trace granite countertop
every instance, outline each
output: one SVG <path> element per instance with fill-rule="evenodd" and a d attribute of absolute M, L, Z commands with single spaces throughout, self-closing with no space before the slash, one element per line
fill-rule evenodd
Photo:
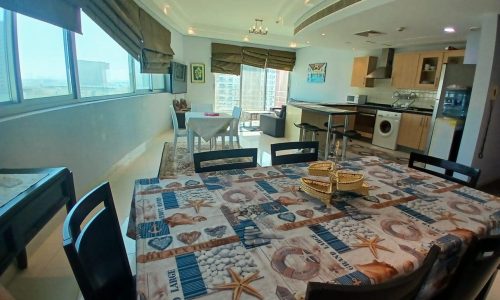
<path fill-rule="evenodd" d="M 388 104 L 370 103 L 362 104 L 340 103 L 319 103 L 309 102 L 294 101 L 288 103 L 297 107 L 306 108 L 310 108 L 314 107 L 318 108 L 320 106 L 328 107 L 337 106 L 351 106 L 371 108 L 374 109 L 395 112 L 401 112 L 418 114 L 425 115 L 432 115 L 433 111 L 432 109 L 414 107 L 404 108 L 395 108 Z"/>
<path fill-rule="evenodd" d="M 288 104 L 299 108 L 316 112 L 334 115 L 352 115 L 357 113 L 354 111 L 341 109 L 332 107 L 334 105 L 329 105 L 329 106 L 319 103 L 308 102 L 304 102 L 292 101 L 294 102 L 289 102 Z"/>

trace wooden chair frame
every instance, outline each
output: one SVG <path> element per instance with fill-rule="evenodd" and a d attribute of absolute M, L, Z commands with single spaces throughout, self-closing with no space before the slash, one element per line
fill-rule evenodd
<path fill-rule="evenodd" d="M 215 171 L 236 169 L 251 168 L 255 168 L 257 165 L 257 148 L 245 148 L 243 149 L 237 149 L 223 150 L 194 153 L 193 156 L 195 171 L 196 173 L 207 172 L 211 172 Z M 203 162 L 220 159 L 235 158 L 243 158 L 246 157 L 251 157 L 253 161 L 249 162 L 237 162 L 225 164 L 221 164 L 203 167 L 201 165 L 202 161 Z"/>
<path fill-rule="evenodd" d="M 271 159 L 272 165 L 276 165 L 296 163 L 304 162 L 317 161 L 318 159 L 319 141 L 303 141 L 301 142 L 288 142 L 271 144 Z M 310 149 L 314 152 L 297 153 L 280 155 L 276 155 L 278 151 L 287 150 L 292 150 L 294 149 L 298 150 L 303 149 Z"/>

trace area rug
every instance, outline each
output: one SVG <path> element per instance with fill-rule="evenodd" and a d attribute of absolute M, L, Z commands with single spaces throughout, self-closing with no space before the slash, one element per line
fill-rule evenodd
<path fill-rule="evenodd" d="M 194 167 L 191 155 L 188 151 L 186 143 L 181 142 L 177 144 L 177 148 L 174 155 L 173 143 L 167 141 L 164 145 L 158 176 L 161 179 L 175 178 L 179 175 L 194 175 Z M 347 159 L 357 158 L 363 156 L 375 156 L 404 165 L 408 163 L 409 154 L 397 151 L 385 150 L 381 148 L 373 146 L 369 144 L 354 141 L 349 143 L 346 155 Z M 201 147 L 201 151 L 209 151 L 209 145 L 204 143 Z M 219 150 L 222 148 L 220 142 L 215 149 Z M 230 148 L 226 143 L 225 148 Z"/>

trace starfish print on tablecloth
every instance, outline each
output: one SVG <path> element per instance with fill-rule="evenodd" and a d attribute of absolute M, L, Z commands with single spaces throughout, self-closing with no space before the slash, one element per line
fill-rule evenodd
<path fill-rule="evenodd" d="M 352 285 L 356 286 L 360 286 L 362 283 L 362 281 L 356 278 L 352 278 L 351 281 L 352 281 Z"/>
<path fill-rule="evenodd" d="M 202 206 L 203 207 L 211 207 L 213 206 L 209 203 L 206 203 L 207 200 L 201 199 L 197 199 L 199 200 L 187 200 L 188 204 L 187 204 L 182 208 L 190 208 L 190 207 L 194 208 L 196 213 L 198 214 Z"/>
<path fill-rule="evenodd" d="M 362 242 L 352 245 L 352 247 L 357 248 L 361 248 L 365 247 L 369 248 L 374 257 L 378 259 L 377 249 L 386 250 L 384 251 L 394 252 L 394 251 L 378 244 L 380 242 L 385 240 L 377 236 L 376 234 L 373 238 L 369 239 L 359 235 L 355 234 L 356 238 Z"/>
<path fill-rule="evenodd" d="M 295 196 L 297 196 L 297 192 L 300 190 L 299 186 L 295 186 L 293 185 L 291 186 L 286 186 L 282 187 L 282 191 L 285 192 L 289 192 L 293 194 Z"/>
<path fill-rule="evenodd" d="M 442 221 L 447 220 L 457 227 L 459 227 L 459 225 L 455 222 L 461 222 L 465 223 L 465 221 L 460 219 L 456 218 L 456 214 L 448 212 L 441 212 L 443 213 L 439 213 L 439 217 L 435 220 Z"/>
<path fill-rule="evenodd" d="M 233 289 L 233 295 L 232 300 L 239 300 L 243 292 L 252 295 L 257 298 L 262 300 L 264 298 L 254 287 L 250 286 L 250 283 L 258 279 L 259 272 L 258 271 L 248 276 L 243 278 L 237 273 L 230 268 L 227 269 L 232 279 L 231 283 L 215 285 L 214 288 L 217 289 Z"/>

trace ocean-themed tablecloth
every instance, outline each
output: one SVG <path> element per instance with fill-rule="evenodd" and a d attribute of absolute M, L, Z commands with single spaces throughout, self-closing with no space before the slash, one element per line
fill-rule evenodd
<path fill-rule="evenodd" d="M 369 186 L 369 197 L 347 192 L 337 192 L 331 207 L 299 190 L 299 179 L 307 175 L 307 163 L 205 173 L 163 180 L 155 178 L 137 180 L 135 185 L 137 256 L 137 292 L 141 299 L 297 299 L 303 297 L 309 281 L 330 282 L 335 284 L 358 285 L 377 284 L 411 272 L 420 266 L 432 244 L 440 245 L 442 253 L 420 295 L 424 299 L 444 286 L 473 235 L 485 236 L 497 229 L 500 218 L 500 203 L 497 197 L 375 157 L 364 157 L 339 163 L 340 168 L 363 173 Z"/>

